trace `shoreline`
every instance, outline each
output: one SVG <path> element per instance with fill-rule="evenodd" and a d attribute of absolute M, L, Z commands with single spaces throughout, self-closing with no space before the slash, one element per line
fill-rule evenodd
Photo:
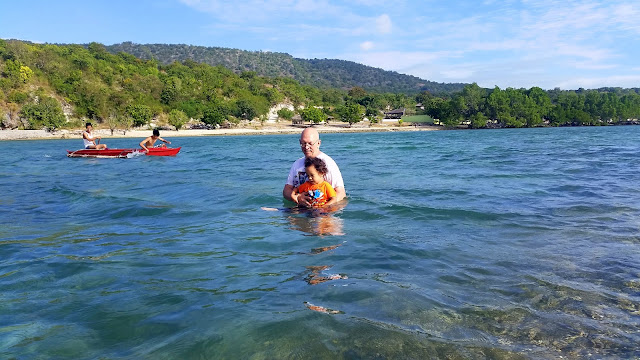
<path fill-rule="evenodd" d="M 298 134 L 305 128 L 310 126 L 302 126 L 287 125 L 281 126 L 273 125 L 267 125 L 262 127 L 252 128 L 214 129 L 213 130 L 187 129 L 178 131 L 174 130 L 161 130 L 161 136 L 169 138 L 174 137 L 220 136 L 261 135 L 286 134 Z M 81 139 L 83 129 L 70 130 L 64 129 L 53 132 L 49 132 L 45 130 L 0 130 L 0 141 L 27 140 Z M 371 127 L 355 126 L 352 127 L 336 125 L 313 125 L 321 133 L 349 133 L 372 132 L 400 132 L 423 131 L 432 131 L 441 130 L 441 127 L 433 126 L 375 126 Z M 114 131 L 113 136 L 110 129 L 94 129 L 93 133 L 100 136 L 105 140 L 112 138 L 145 138 L 151 135 L 151 129 L 145 130 L 134 130 L 124 131 L 119 129 Z"/>

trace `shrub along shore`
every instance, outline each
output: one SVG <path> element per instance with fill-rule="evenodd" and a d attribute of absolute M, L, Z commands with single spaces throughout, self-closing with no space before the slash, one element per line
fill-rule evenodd
<path fill-rule="evenodd" d="M 173 137 L 205 136 L 261 135 L 282 134 L 296 134 L 301 132 L 306 126 L 295 126 L 291 125 L 279 126 L 275 125 L 271 126 L 266 125 L 261 127 L 254 127 L 204 130 L 206 129 L 168 130 L 160 130 L 161 136 L 169 139 Z M 32 140 L 55 139 L 78 139 L 80 147 L 82 136 L 82 129 L 74 130 L 59 130 L 52 132 L 44 130 L 0 130 L 0 140 Z M 356 126 L 350 127 L 342 125 L 315 125 L 320 133 L 344 133 L 373 132 L 406 131 L 422 131 L 439 130 L 443 127 L 431 126 Z M 121 130 L 117 130 L 112 133 L 110 129 L 94 129 L 93 133 L 102 137 L 105 143 L 110 138 L 144 138 L 151 135 L 151 130 L 143 130 L 137 129 L 124 132 Z"/>

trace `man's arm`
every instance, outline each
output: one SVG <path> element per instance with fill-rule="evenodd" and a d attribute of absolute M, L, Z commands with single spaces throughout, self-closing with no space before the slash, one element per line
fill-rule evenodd
<path fill-rule="evenodd" d="M 334 189 L 336 193 L 336 202 L 340 202 L 342 200 L 346 197 L 346 192 L 344 187 L 337 187 Z"/>
<path fill-rule="evenodd" d="M 293 185 L 285 184 L 284 188 L 283 189 L 283 197 L 286 199 L 297 203 L 297 199 L 294 199 L 295 194 L 294 193 L 294 189 Z"/>
<path fill-rule="evenodd" d="M 149 138 L 145 138 L 139 145 L 146 151 L 148 151 L 148 147 L 147 149 L 146 145 L 148 142 Z"/>

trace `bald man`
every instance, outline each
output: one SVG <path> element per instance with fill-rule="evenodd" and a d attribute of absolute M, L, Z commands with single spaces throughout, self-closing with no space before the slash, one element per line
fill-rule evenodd
<path fill-rule="evenodd" d="M 292 190 L 307 180 L 304 163 L 305 158 L 319 158 L 324 161 L 328 169 L 328 173 L 324 175 L 325 180 L 330 183 L 336 192 L 336 197 L 338 202 L 345 198 L 346 193 L 341 173 L 337 165 L 333 159 L 324 153 L 320 151 L 321 140 L 316 129 L 312 128 L 306 128 L 302 133 L 299 141 L 304 157 L 296 160 L 292 166 L 286 183 L 283 190 L 283 196 L 287 199 L 303 206 L 310 206 L 311 199 L 307 193 L 297 194 Z"/>

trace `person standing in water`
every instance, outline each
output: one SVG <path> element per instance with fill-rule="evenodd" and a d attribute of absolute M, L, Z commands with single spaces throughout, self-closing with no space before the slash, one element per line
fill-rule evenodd
<path fill-rule="evenodd" d="M 294 193 L 298 195 L 302 193 L 307 193 L 311 199 L 311 207 L 321 207 L 330 205 L 336 203 L 336 193 L 332 186 L 324 179 L 324 175 L 328 172 L 326 165 L 322 159 L 318 158 L 306 158 L 304 163 L 307 176 L 307 181 L 294 189 Z"/>
<path fill-rule="evenodd" d="M 159 140 L 165 143 L 171 144 L 171 142 L 164 139 L 159 136 L 159 132 L 158 128 L 153 130 L 153 135 L 143 140 L 139 145 L 147 152 L 148 152 L 148 148 L 153 147 L 156 141 Z M 166 148 L 166 145 L 162 145 L 165 146 Z"/>
<path fill-rule="evenodd" d="M 292 201 L 299 205 L 310 207 L 313 199 L 306 193 L 297 193 L 293 190 L 308 180 L 305 168 L 305 158 L 319 158 L 323 160 L 327 168 L 327 172 L 323 177 L 334 189 L 336 193 L 336 202 L 340 202 L 346 195 L 345 188 L 341 173 L 336 163 L 331 157 L 320 151 L 321 140 L 316 129 L 312 128 L 306 128 L 302 133 L 299 141 L 304 157 L 295 161 L 290 170 L 288 178 L 283 190 L 283 195 L 285 199 Z"/>
<path fill-rule="evenodd" d="M 83 133 L 83 137 L 84 149 L 93 149 L 102 150 L 107 148 L 106 144 L 99 144 L 101 137 L 99 136 L 94 136 L 92 133 L 92 125 L 89 121 L 86 124 L 86 129 Z M 98 141 L 96 144 L 96 138 Z"/>

